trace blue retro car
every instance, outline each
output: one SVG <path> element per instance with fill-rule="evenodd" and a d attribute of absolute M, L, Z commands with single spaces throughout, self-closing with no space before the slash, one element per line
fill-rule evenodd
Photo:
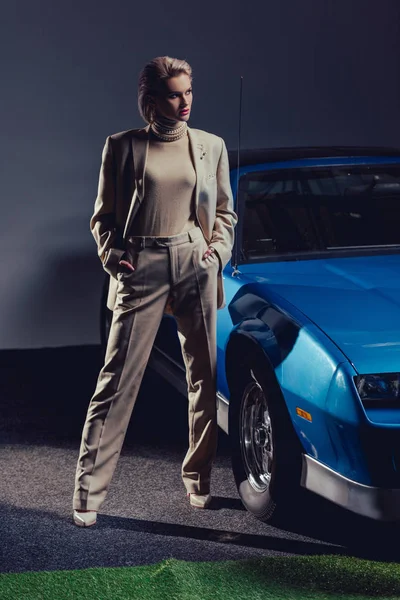
<path fill-rule="evenodd" d="M 351 511 L 377 520 L 400 520 L 400 150 L 389 148 L 320 147 L 242 151 L 239 170 L 236 153 L 230 153 L 231 183 L 239 219 L 232 262 L 223 270 L 227 306 L 218 312 L 218 389 L 217 400 L 219 425 L 231 438 L 233 472 L 242 502 L 249 511 L 266 522 L 293 509 L 294 496 L 301 486 Z M 174 319 L 166 314 L 159 329 L 150 364 L 186 393 L 183 364 Z"/>

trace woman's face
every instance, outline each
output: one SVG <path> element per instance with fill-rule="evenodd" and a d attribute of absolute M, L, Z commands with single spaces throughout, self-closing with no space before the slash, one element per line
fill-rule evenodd
<path fill-rule="evenodd" d="M 182 74 L 170 78 L 162 82 L 162 88 L 158 94 L 154 97 L 156 113 L 157 116 L 174 121 L 188 121 L 190 116 L 192 101 L 193 99 L 191 81 L 187 74 Z"/>

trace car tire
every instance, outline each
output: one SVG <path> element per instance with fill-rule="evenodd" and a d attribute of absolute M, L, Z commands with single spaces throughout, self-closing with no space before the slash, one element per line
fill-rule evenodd
<path fill-rule="evenodd" d="M 231 442 L 231 454 L 234 477 L 241 500 L 248 511 L 264 522 L 277 523 L 287 519 L 293 510 L 296 500 L 300 493 L 301 459 L 302 449 L 292 424 L 278 384 L 270 366 L 250 358 L 248 364 L 241 372 L 241 376 L 236 379 L 234 392 L 231 396 L 229 415 L 229 434 Z"/>

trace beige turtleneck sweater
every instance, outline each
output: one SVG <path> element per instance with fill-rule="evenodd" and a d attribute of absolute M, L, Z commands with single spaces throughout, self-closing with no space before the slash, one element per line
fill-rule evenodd
<path fill-rule="evenodd" d="M 187 135 L 176 141 L 162 141 L 150 131 L 149 151 L 147 159 L 145 177 L 145 194 L 141 205 L 134 219 L 129 232 L 131 236 L 170 236 L 184 232 L 196 226 L 194 199 L 194 192 L 196 181 L 196 173 L 191 158 L 189 148 L 189 139 Z"/>

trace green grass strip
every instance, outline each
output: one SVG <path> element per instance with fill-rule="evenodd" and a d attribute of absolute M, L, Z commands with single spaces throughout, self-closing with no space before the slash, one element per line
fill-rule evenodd
<path fill-rule="evenodd" d="M 400 565 L 393 563 L 381 563 L 351 557 L 333 556 L 308 556 L 304 557 L 268 557 L 260 559 L 220 562 L 206 562 L 194 563 L 170 559 L 156 565 L 118 568 L 95 568 L 82 570 L 66 571 L 13 573 L 0 575 L 0 600 L 214 600 L 325 600 L 364 600 L 368 599 L 395 600 L 400 599 Z"/>

